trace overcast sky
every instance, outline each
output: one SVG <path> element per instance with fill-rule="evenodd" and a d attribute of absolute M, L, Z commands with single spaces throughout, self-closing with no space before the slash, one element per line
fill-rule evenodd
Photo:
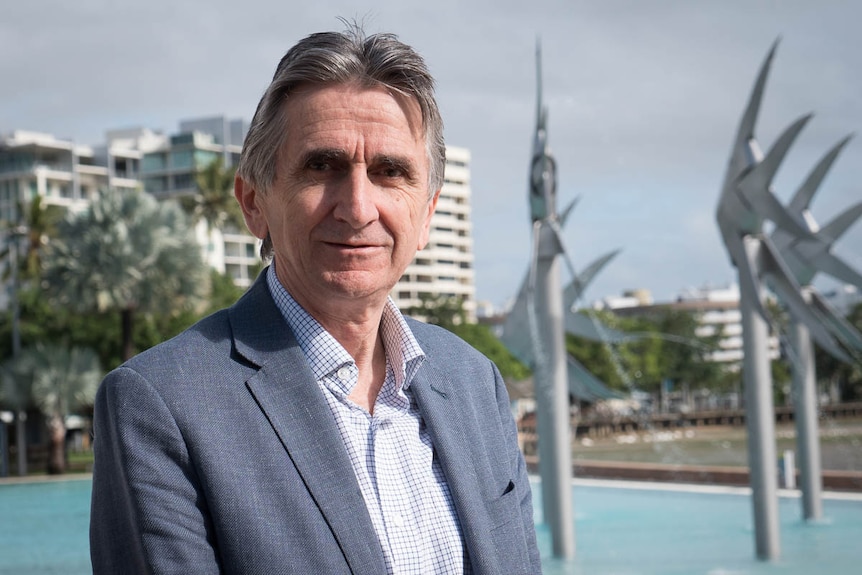
<path fill-rule="evenodd" d="M 174 133 L 180 119 L 221 114 L 249 119 L 280 57 L 294 42 L 314 31 L 341 29 L 337 16 L 364 18 L 368 32 L 394 32 L 424 55 L 437 79 L 448 144 L 470 148 L 472 155 L 473 218 L 478 298 L 501 304 L 514 295 L 531 251 L 526 179 L 535 117 L 535 43 L 541 36 L 551 146 L 557 159 L 560 203 L 581 196 L 564 235 L 577 270 L 611 249 L 623 249 L 587 292 L 587 301 L 633 288 L 648 288 L 659 301 L 671 299 L 684 287 L 722 286 L 736 280 L 713 218 L 731 142 L 761 61 L 777 36 L 782 38 L 767 87 L 757 135 L 764 150 L 797 116 L 816 112 L 779 172 L 775 192 L 786 201 L 821 154 L 846 134 L 862 129 L 862 3 L 851 1 L 714 1 L 438 0 L 430 2 L 382 1 L 146 1 L 131 3 L 97 0 L 35 0 L 5 5 L 0 24 L 0 133 L 21 129 L 45 131 L 86 144 L 100 143 L 106 130 L 137 125 Z M 820 224 L 862 198 L 862 136 L 847 146 L 812 204 Z M 840 241 L 834 251 L 862 270 L 862 223 Z"/>

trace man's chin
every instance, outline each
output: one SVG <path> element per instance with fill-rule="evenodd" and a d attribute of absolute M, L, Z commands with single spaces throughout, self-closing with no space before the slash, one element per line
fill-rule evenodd
<path fill-rule="evenodd" d="M 353 298 L 363 298 L 381 294 L 385 299 L 395 284 L 384 281 L 384 272 L 368 270 L 351 270 L 349 271 L 331 272 L 324 275 L 323 282 L 327 292 L 336 297 Z"/>

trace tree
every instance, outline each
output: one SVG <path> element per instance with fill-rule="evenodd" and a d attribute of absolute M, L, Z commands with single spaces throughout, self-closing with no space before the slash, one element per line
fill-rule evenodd
<path fill-rule="evenodd" d="M 45 418 L 49 433 L 48 474 L 59 474 L 65 472 L 66 462 L 65 440 L 66 430 L 65 418 L 83 407 L 92 406 L 98 385 L 102 375 L 97 356 L 92 350 L 74 347 L 70 349 L 65 347 L 41 344 L 22 350 L 20 355 L 4 364 L 4 388 L 15 387 L 21 400 L 28 394 L 26 403 L 38 407 Z"/>
<path fill-rule="evenodd" d="M 723 378 L 722 367 L 716 362 L 710 360 L 710 354 L 718 349 L 721 333 L 717 332 L 706 336 L 697 336 L 697 330 L 700 325 L 697 317 L 690 312 L 677 310 L 668 310 L 657 318 L 656 329 L 667 338 L 662 340 L 661 361 L 661 370 L 665 377 L 680 384 L 687 384 L 704 388 L 716 388 Z"/>
<path fill-rule="evenodd" d="M 244 220 L 240 207 L 233 194 L 235 168 L 225 166 L 222 156 L 218 156 L 197 173 L 195 178 L 196 188 L 195 193 L 181 198 L 181 205 L 191 218 L 192 224 L 196 224 L 202 221 L 206 222 L 210 229 L 222 229 L 227 226 L 243 230 Z"/>
<path fill-rule="evenodd" d="M 840 401 L 862 401 L 862 366 L 859 362 L 847 363 L 837 359 L 817 346 L 815 350 L 816 372 L 819 382 L 840 391 Z M 846 320 L 862 333 L 862 303 L 858 303 L 846 317 Z"/>
<path fill-rule="evenodd" d="M 134 353 L 134 316 L 138 312 L 190 309 L 197 305 L 206 289 L 208 277 L 200 255 L 200 249 L 193 237 L 184 213 L 173 201 L 158 202 L 146 192 L 105 190 L 100 192 L 84 212 L 69 215 L 60 223 L 57 239 L 51 243 L 46 259 L 44 282 L 54 300 L 79 312 L 119 312 L 121 319 L 122 359 L 129 359 Z"/>
<path fill-rule="evenodd" d="M 63 207 L 52 205 L 44 206 L 42 196 L 36 195 L 27 206 L 19 201 L 17 205 L 17 213 L 23 215 L 23 221 L 6 223 L 11 228 L 21 225 L 23 238 L 18 238 L 19 254 L 19 263 L 18 267 L 19 279 L 25 281 L 33 280 L 39 277 L 42 263 L 43 248 L 56 233 L 58 224 L 65 212 Z M 0 260 L 9 258 L 11 254 L 11 245 L 7 242 L 0 254 Z"/>
<path fill-rule="evenodd" d="M 452 331 L 452 327 L 466 322 L 466 313 L 463 307 L 463 297 L 442 295 L 434 295 L 422 293 L 419 297 L 420 302 L 418 306 L 413 306 L 404 310 L 405 314 L 433 325 L 437 325 Z"/>
<path fill-rule="evenodd" d="M 602 312 L 590 310 L 603 324 L 616 330 L 632 334 L 632 340 L 620 342 L 595 342 L 567 334 L 567 351 L 602 381 L 612 388 L 627 392 L 633 387 L 646 392 L 657 392 L 664 381 L 669 380 L 681 385 L 686 384 L 703 388 L 716 388 L 724 376 L 719 365 L 709 360 L 709 353 L 716 349 L 721 334 L 703 337 L 697 335 L 696 330 L 699 324 L 696 316 L 686 311 L 664 310 L 655 315 L 625 318 L 606 311 Z"/>

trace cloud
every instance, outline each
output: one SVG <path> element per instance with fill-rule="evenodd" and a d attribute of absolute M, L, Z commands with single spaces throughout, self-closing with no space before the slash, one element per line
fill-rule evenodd
<path fill-rule="evenodd" d="M 545 99 L 550 111 L 550 143 L 558 160 L 561 204 L 580 194 L 582 199 L 565 234 L 577 268 L 615 247 L 624 250 L 597 279 L 588 296 L 597 297 L 640 286 L 664 298 L 687 286 L 726 283 L 733 274 L 716 231 L 713 215 L 733 135 L 761 61 L 772 42 L 781 36 L 757 132 L 765 148 L 800 114 L 817 112 L 780 171 L 775 191 L 786 200 L 819 156 L 848 132 L 862 130 L 862 43 L 857 28 L 862 6 L 850 2 L 816 3 L 745 0 L 694 2 L 663 0 L 595 2 L 583 0 L 393 2 L 360 3 L 337 0 L 310 3 L 201 1 L 124 4 L 92 0 L 73 2 L 52 0 L 35 3 L 16 2 L 5 8 L 0 27 L 0 131 L 35 129 L 96 144 L 107 129 L 138 124 L 171 132 L 183 118 L 221 113 L 249 118 L 282 53 L 300 38 L 314 31 L 342 28 L 335 16 L 358 17 L 373 31 L 393 31 L 424 54 L 436 78 L 448 143 L 471 148 L 474 225 L 478 297 L 500 304 L 515 293 L 531 249 L 526 199 L 527 173 L 535 112 L 535 42 L 541 36 Z M 815 215 L 823 221 L 860 199 L 862 142 L 853 142 L 844 152 L 814 202 Z M 836 248 L 859 266 L 862 226 L 857 225 Z"/>

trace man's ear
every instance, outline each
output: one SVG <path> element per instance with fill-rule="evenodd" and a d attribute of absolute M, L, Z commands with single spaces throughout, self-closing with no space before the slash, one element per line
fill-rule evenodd
<path fill-rule="evenodd" d="M 441 191 L 439 188 L 430 199 L 426 207 L 427 211 L 423 225 L 422 231 L 419 237 L 419 241 L 417 246 L 417 250 L 422 250 L 427 244 L 429 240 L 431 222 L 439 197 Z"/>
<path fill-rule="evenodd" d="M 263 240 L 268 234 L 268 224 L 265 217 L 265 198 L 257 189 L 236 174 L 234 184 L 234 194 L 240 206 L 247 226 L 250 232 L 256 237 Z"/>

